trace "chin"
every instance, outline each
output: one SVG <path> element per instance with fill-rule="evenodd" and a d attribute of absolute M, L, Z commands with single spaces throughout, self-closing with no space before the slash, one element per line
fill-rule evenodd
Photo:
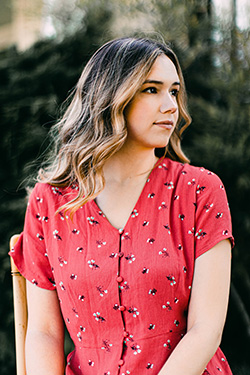
<path fill-rule="evenodd" d="M 158 142 L 156 143 L 154 147 L 156 149 L 163 149 L 163 148 L 165 149 L 169 144 L 169 138 L 167 141 L 163 142 L 164 141 Z"/>

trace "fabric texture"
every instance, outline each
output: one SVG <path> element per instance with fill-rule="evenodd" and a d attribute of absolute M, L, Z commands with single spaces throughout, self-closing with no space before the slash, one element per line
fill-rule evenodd
<path fill-rule="evenodd" d="M 157 375 L 170 354 L 186 332 L 187 312 L 193 277 L 195 259 L 210 249 L 221 240 L 229 238 L 233 244 L 230 214 L 225 191 L 222 183 L 216 175 L 205 169 L 175 162 L 165 158 L 153 169 L 133 210 L 124 228 L 120 230 L 113 227 L 94 201 L 90 201 L 76 212 L 73 222 L 61 212 L 54 214 L 62 205 L 77 195 L 77 185 L 66 188 L 58 188 L 45 184 L 37 183 L 30 197 L 26 214 L 24 230 L 19 241 L 11 253 L 20 272 L 30 281 L 39 287 L 57 291 L 65 323 L 75 346 L 75 350 L 69 354 L 66 369 L 66 375 L 128 375 Z M 205 369 L 205 375 L 230 375 L 231 371 L 223 354 L 219 348 Z"/>

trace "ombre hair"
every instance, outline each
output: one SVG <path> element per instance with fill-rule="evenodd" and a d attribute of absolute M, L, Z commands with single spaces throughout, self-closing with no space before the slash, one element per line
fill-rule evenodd
<path fill-rule="evenodd" d="M 166 45 L 150 39 L 142 38 L 123 38 L 110 41 L 97 50 L 84 69 L 73 93 L 72 101 L 61 120 L 53 127 L 52 131 L 57 133 L 55 140 L 55 152 L 49 164 L 39 171 L 38 181 L 61 187 L 65 187 L 74 184 L 78 185 L 78 193 L 77 197 L 63 206 L 64 210 L 69 211 L 73 214 L 77 209 L 90 200 L 95 198 L 104 187 L 105 183 L 103 172 L 103 167 L 106 161 L 122 147 L 127 137 L 127 131 L 124 113 L 126 107 L 143 84 L 158 56 L 165 54 L 175 65 L 180 81 L 180 89 L 177 99 L 179 110 L 178 122 L 166 148 L 155 150 L 155 154 L 160 157 L 165 155 L 171 159 L 185 163 L 190 162 L 181 149 L 181 135 L 191 122 L 187 109 L 186 98 L 186 93 L 183 76 L 178 60 L 174 52 Z"/>

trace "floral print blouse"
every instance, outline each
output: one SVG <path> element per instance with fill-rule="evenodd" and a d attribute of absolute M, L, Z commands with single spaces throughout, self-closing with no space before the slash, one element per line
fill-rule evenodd
<path fill-rule="evenodd" d="M 225 191 L 222 183 L 216 175 L 205 169 L 175 162 L 165 158 L 160 161 L 152 171 L 124 228 L 119 230 L 113 227 L 94 201 L 89 201 L 75 213 L 73 221 L 61 212 L 54 214 L 61 206 L 77 195 L 77 186 L 58 188 L 47 184 L 37 183 L 31 195 L 27 209 L 24 230 L 11 255 L 20 271 L 27 279 L 39 287 L 51 290 L 56 289 L 65 323 L 75 346 L 74 351 L 68 355 L 66 370 L 66 375 L 156 375 L 185 333 L 187 326 L 187 313 L 193 277 L 195 259 L 210 249 L 221 240 L 229 238 L 233 244 L 230 214 Z M 223 354 L 219 348 L 205 369 L 204 375 L 230 375 L 231 371 Z"/>

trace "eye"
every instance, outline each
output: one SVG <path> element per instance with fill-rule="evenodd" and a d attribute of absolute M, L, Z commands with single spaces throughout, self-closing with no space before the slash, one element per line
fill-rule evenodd
<path fill-rule="evenodd" d="M 157 92 L 157 88 L 155 87 L 149 87 L 145 89 L 142 91 L 148 93 L 152 94 L 156 94 Z"/>
<path fill-rule="evenodd" d="M 174 97 L 177 97 L 179 93 L 179 90 L 177 89 L 173 89 L 172 88 L 171 93 Z"/>

